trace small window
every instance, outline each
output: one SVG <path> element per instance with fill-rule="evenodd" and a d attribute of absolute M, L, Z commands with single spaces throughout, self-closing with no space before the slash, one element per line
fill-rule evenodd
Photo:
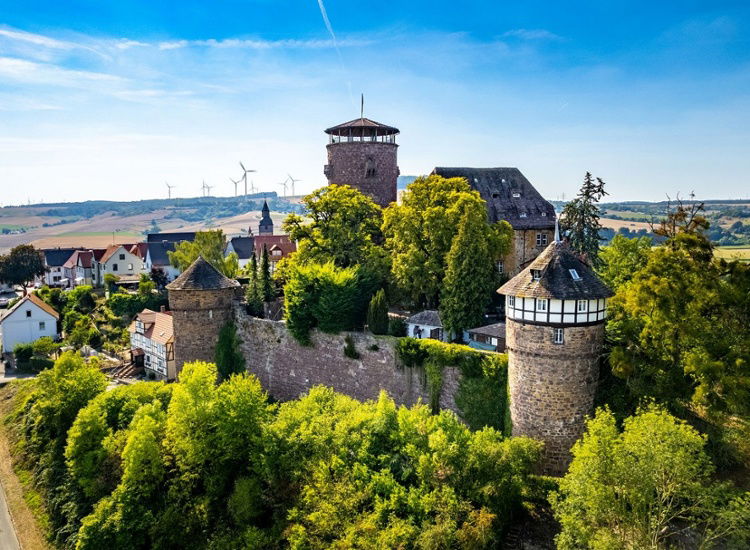
<path fill-rule="evenodd" d="M 531 270 L 532 279 L 533 281 L 537 281 L 541 279 L 541 270 L 539 270 L 533 269 L 535 270 Z"/>
<path fill-rule="evenodd" d="M 272 253 L 273 256 L 280 256 L 282 255 L 282 251 L 277 249 L 275 250 L 273 250 Z"/>
<path fill-rule="evenodd" d="M 29 318 L 32 316 L 32 312 L 30 310 L 26 310 L 26 317 Z"/>
<path fill-rule="evenodd" d="M 548 302 L 547 299 L 543 298 L 537 298 L 536 301 L 536 309 L 539 311 L 547 311 L 547 306 Z"/>
<path fill-rule="evenodd" d="M 40 321 L 38 326 L 40 331 L 44 331 L 46 328 L 46 324 L 44 321 Z"/>
<path fill-rule="evenodd" d="M 513 295 L 509 296 L 508 297 L 508 303 L 509 307 L 515 307 L 515 296 L 511 296 Z"/>
<path fill-rule="evenodd" d="M 546 212 L 542 212 L 541 215 L 542 217 L 546 217 L 547 215 L 547 213 Z"/>
<path fill-rule="evenodd" d="M 513 192 L 512 195 L 513 198 L 520 198 L 520 193 L 518 192 Z"/>
<path fill-rule="evenodd" d="M 497 338 L 493 338 L 495 337 L 491 338 L 491 345 L 493 346 L 497 346 L 498 340 L 497 342 Z"/>
<path fill-rule="evenodd" d="M 121 260 L 125 260 L 125 254 L 119 254 L 119 259 Z"/>
<path fill-rule="evenodd" d="M 562 328 L 555 328 L 554 331 L 554 344 L 563 344 L 564 342 L 564 333 Z"/>
<path fill-rule="evenodd" d="M 499 194 L 497 193 L 493 193 L 492 196 L 493 199 L 495 199 L 499 198 Z"/>
<path fill-rule="evenodd" d="M 536 245 L 539 246 L 546 246 L 548 243 L 548 237 L 546 233 L 537 233 L 536 236 Z"/>
<path fill-rule="evenodd" d="M 130 263 L 128 265 L 128 270 L 132 271 L 133 269 L 133 265 L 134 264 Z"/>
<path fill-rule="evenodd" d="M 117 265 L 116 263 L 112 265 L 112 271 L 118 271 L 118 263 Z"/>
<path fill-rule="evenodd" d="M 525 218 L 527 217 L 527 213 L 525 212 L 523 212 L 519 214 L 520 219 L 521 218 Z"/>
<path fill-rule="evenodd" d="M 586 300 L 578 300 L 577 303 L 577 311 L 580 312 L 586 312 L 588 309 L 588 301 Z"/>
<path fill-rule="evenodd" d="M 496 265 L 498 273 L 501 274 L 505 273 L 504 272 L 504 263 L 501 259 L 500 261 L 497 261 Z"/>
<path fill-rule="evenodd" d="M 569 269 L 569 272 L 573 280 L 577 281 L 581 279 L 581 278 L 576 269 Z"/>

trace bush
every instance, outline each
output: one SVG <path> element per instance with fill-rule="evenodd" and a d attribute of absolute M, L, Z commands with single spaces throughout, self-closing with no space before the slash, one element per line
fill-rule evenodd
<path fill-rule="evenodd" d="M 47 358 L 41 357 L 32 357 L 30 361 L 30 367 L 31 371 L 36 372 L 40 372 L 47 369 L 54 367 L 54 361 Z"/>
<path fill-rule="evenodd" d="M 38 339 L 32 344 L 33 350 L 34 355 L 42 357 L 47 357 L 53 354 L 57 350 L 58 346 L 51 337 L 43 337 Z"/>
<path fill-rule="evenodd" d="M 387 334 L 389 326 L 388 311 L 388 306 L 384 289 L 380 289 L 375 294 L 369 304 L 367 318 L 367 324 L 369 329 L 373 334 L 382 335 Z"/>
<path fill-rule="evenodd" d="M 33 343 L 20 343 L 15 345 L 13 350 L 16 363 L 19 364 L 24 363 L 28 363 L 33 355 L 34 351 L 33 347 Z"/>
<path fill-rule="evenodd" d="M 355 346 L 353 339 L 351 335 L 346 335 L 345 340 L 344 355 L 351 359 L 359 359 L 360 355 Z"/>
<path fill-rule="evenodd" d="M 388 324 L 388 334 L 392 336 L 399 337 L 405 337 L 407 334 L 407 325 L 404 319 L 400 318 L 390 318 Z"/>

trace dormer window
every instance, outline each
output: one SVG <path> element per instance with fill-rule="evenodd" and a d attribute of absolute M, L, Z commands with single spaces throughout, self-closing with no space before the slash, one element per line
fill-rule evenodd
<path fill-rule="evenodd" d="M 513 198 L 520 198 L 520 193 L 518 192 L 513 192 L 512 195 Z"/>
<path fill-rule="evenodd" d="M 542 217 L 546 217 L 547 215 L 547 213 L 546 212 L 542 212 L 541 215 Z"/>
<path fill-rule="evenodd" d="M 578 281 L 582 279 L 581 278 L 576 269 L 569 269 L 569 272 L 571 276 L 574 281 Z"/>
<path fill-rule="evenodd" d="M 525 212 L 523 212 L 519 214 L 520 219 L 521 218 L 525 218 L 527 217 L 527 213 Z"/>
<path fill-rule="evenodd" d="M 532 280 L 535 281 L 539 281 L 541 278 L 541 270 L 539 270 L 533 269 L 532 271 L 531 269 Z"/>

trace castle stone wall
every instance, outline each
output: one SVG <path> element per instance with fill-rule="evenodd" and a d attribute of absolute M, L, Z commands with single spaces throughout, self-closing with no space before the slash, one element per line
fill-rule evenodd
<path fill-rule="evenodd" d="M 554 237 L 554 231 L 547 229 L 527 229 L 525 230 L 514 230 L 513 240 L 511 250 L 504 258 L 504 271 L 510 278 L 517 274 L 539 255 L 548 245 L 536 246 L 536 234 L 543 233 L 547 235 L 547 243 L 551 243 Z"/>
<path fill-rule="evenodd" d="M 235 296 L 235 288 L 211 290 L 169 290 L 169 302 L 173 317 L 175 358 L 176 370 L 179 375 L 184 362 L 197 360 L 213 362 L 216 344 L 220 330 L 232 317 L 232 307 Z"/>
<path fill-rule="evenodd" d="M 558 345 L 553 343 L 553 327 L 523 324 L 507 318 L 506 322 L 507 348 L 509 359 L 509 374 L 510 406 L 513 430 L 513 435 L 524 435 L 543 441 L 545 445 L 543 469 L 545 473 L 559 475 L 566 471 L 571 459 L 570 449 L 585 429 L 585 418 L 591 411 L 598 382 L 599 370 L 598 362 L 604 337 L 604 324 L 582 327 L 564 327 L 564 344 Z"/>
<path fill-rule="evenodd" d="M 399 367 L 395 349 L 396 338 L 375 336 L 363 333 L 349 333 L 361 358 L 352 360 L 344 355 L 345 333 L 334 335 L 313 330 L 311 347 L 301 346 L 288 331 L 284 322 L 253 318 L 247 314 L 242 303 L 235 304 L 235 321 L 248 371 L 257 376 L 265 390 L 274 398 L 281 401 L 297 398 L 315 385 L 329 386 L 336 391 L 364 401 L 377 398 L 381 390 L 385 390 L 397 404 L 410 406 L 419 402 L 429 404 L 429 396 L 422 369 Z M 458 413 L 455 400 L 461 377 L 458 368 L 445 368 L 440 406 Z"/>
<path fill-rule="evenodd" d="M 369 142 L 343 142 L 327 144 L 328 164 L 324 170 L 330 184 L 348 185 L 355 188 L 372 197 L 376 203 L 383 207 L 397 200 L 397 180 L 399 173 L 397 162 L 397 144 L 393 143 Z M 371 159 L 376 172 L 374 177 L 367 177 L 366 171 L 368 159 Z"/>

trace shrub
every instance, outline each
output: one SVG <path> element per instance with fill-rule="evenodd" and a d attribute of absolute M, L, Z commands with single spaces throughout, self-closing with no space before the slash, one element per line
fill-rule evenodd
<path fill-rule="evenodd" d="M 54 361 L 47 358 L 41 357 L 32 357 L 30 361 L 30 369 L 34 372 L 40 372 L 47 369 L 54 367 Z"/>
<path fill-rule="evenodd" d="M 33 350 L 34 355 L 42 357 L 47 357 L 53 354 L 57 350 L 58 346 L 51 337 L 43 337 L 38 339 L 32 344 Z"/>
<path fill-rule="evenodd" d="M 351 335 L 346 335 L 345 340 L 344 355 L 349 358 L 354 359 L 359 359 L 360 355 L 355 346 L 354 341 Z"/>
<path fill-rule="evenodd" d="M 368 329 L 374 334 L 382 335 L 387 334 L 389 326 L 388 313 L 388 306 L 384 289 L 380 289 L 375 294 L 369 304 L 367 318 Z"/>
<path fill-rule="evenodd" d="M 13 350 L 15 359 L 17 364 L 29 362 L 34 352 L 32 343 L 20 343 L 15 345 Z"/>
<path fill-rule="evenodd" d="M 392 336 L 399 337 L 405 337 L 407 334 L 407 325 L 404 319 L 396 317 L 394 318 L 390 318 L 388 324 L 388 334 Z"/>

